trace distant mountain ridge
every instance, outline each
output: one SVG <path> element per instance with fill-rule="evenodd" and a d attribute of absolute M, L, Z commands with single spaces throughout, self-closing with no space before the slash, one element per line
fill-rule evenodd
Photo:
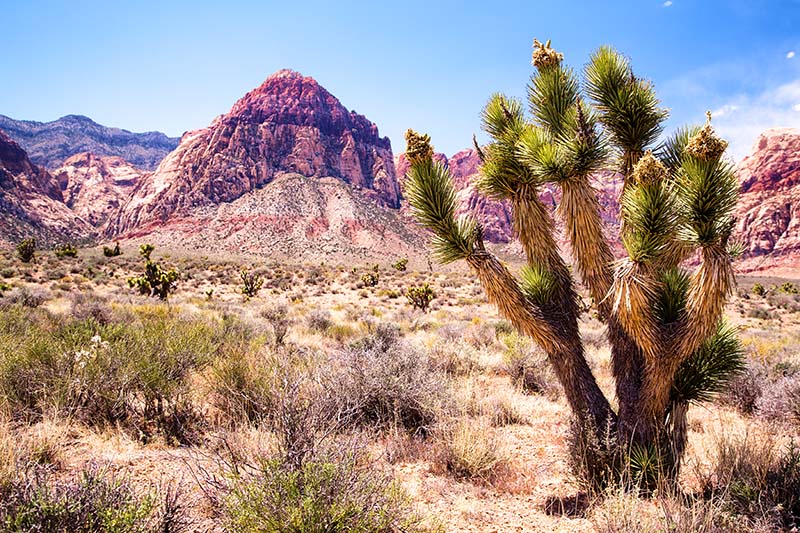
<path fill-rule="evenodd" d="M 3 130 L 27 152 L 30 159 L 37 165 L 53 170 L 61 166 L 69 157 L 82 152 L 90 152 L 97 156 L 116 156 L 143 170 L 153 170 L 167 154 L 178 145 L 179 139 L 170 137 L 160 132 L 136 133 L 121 129 L 103 126 L 84 116 L 78 115 L 68 115 L 51 122 L 40 122 L 14 119 L 0 114 L 0 130 Z"/>

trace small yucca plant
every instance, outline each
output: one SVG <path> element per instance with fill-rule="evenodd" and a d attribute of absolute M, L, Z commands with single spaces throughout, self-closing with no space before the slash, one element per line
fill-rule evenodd
<path fill-rule="evenodd" d="M 26 263 L 30 262 L 34 259 L 35 255 L 36 247 L 36 240 L 33 238 L 26 238 L 19 242 L 16 247 L 17 252 L 19 257 L 22 261 Z"/>
<path fill-rule="evenodd" d="M 434 234 L 432 246 L 436 256 L 443 264 L 464 259 L 478 277 L 489 299 L 516 329 L 536 341 L 546 352 L 580 427 L 597 433 L 593 438 L 609 447 L 624 443 L 621 455 L 628 458 L 619 470 L 630 470 L 631 449 L 658 451 L 657 460 L 648 460 L 644 483 L 652 484 L 652 465 L 657 465 L 658 476 L 675 476 L 685 446 L 687 403 L 706 400 L 741 368 L 742 356 L 735 332 L 722 322 L 723 307 L 734 285 L 730 239 L 738 188 L 732 165 L 722 157 L 727 143 L 716 136 L 709 118 L 705 126 L 680 129 L 666 141 L 657 145 L 668 112 L 660 107 L 651 83 L 635 76 L 628 60 L 612 49 L 604 46 L 593 54 L 581 78 L 562 63 L 563 55 L 536 40 L 533 62 L 536 69 L 528 86 L 528 116 L 521 101 L 498 94 L 491 96 L 482 113 L 482 126 L 492 141 L 486 146 L 476 148 L 483 164 L 476 187 L 489 198 L 508 201 L 513 210 L 513 223 L 528 262 L 518 278 L 484 246 L 481 227 L 471 216 L 456 217 L 456 192 L 447 168 L 433 160 L 429 136 L 407 131 L 407 156 L 411 165 L 404 186 L 415 217 Z M 539 198 L 540 187 L 551 184 L 561 188 L 561 201 L 555 213 L 565 228 L 577 274 L 592 296 L 598 316 L 607 324 L 619 409 L 613 410 L 587 364 L 578 328 L 579 305 L 573 275 L 560 255 L 555 236 L 553 215 Z M 616 260 L 604 231 L 598 198 L 589 176 L 610 168 L 625 177 L 620 202 L 621 239 L 627 256 Z M 693 271 L 687 267 L 687 259 L 699 256 L 700 264 Z M 613 443 L 607 436 L 609 427 L 614 431 Z"/>
<path fill-rule="evenodd" d="M 240 277 L 243 283 L 241 290 L 244 295 L 249 298 L 256 296 L 263 285 L 263 280 L 260 274 L 256 272 L 252 272 L 245 269 L 240 270 Z"/>
<path fill-rule="evenodd" d="M 427 312 L 429 306 L 431 302 L 435 297 L 435 294 L 428 283 L 422 284 L 424 285 L 409 287 L 406 292 L 406 297 L 413 308 L 420 309 L 423 313 Z"/>
<path fill-rule="evenodd" d="M 162 300 L 167 300 L 169 294 L 174 291 L 175 285 L 179 278 L 179 273 L 174 269 L 165 270 L 161 265 L 151 260 L 150 256 L 155 247 L 148 243 L 140 246 L 140 254 L 145 260 L 145 270 L 141 276 L 129 278 L 128 283 L 129 287 L 137 289 L 140 294 L 159 298 Z"/>

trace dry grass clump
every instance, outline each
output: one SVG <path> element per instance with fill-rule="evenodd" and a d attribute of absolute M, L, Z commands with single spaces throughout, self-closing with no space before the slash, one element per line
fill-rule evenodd
<path fill-rule="evenodd" d="M 743 519 L 728 512 L 724 501 L 717 499 L 707 500 L 691 496 L 665 495 L 653 499 L 643 498 L 635 492 L 627 492 L 620 490 L 614 490 L 606 493 L 595 505 L 589 515 L 589 519 L 598 531 L 608 533 L 652 533 L 666 531 L 678 533 L 711 533 L 769 531 L 765 524 Z"/>
<path fill-rule="evenodd" d="M 507 457 L 500 446 L 500 442 L 494 430 L 482 419 L 460 418 L 442 424 L 437 430 L 437 452 L 435 458 L 434 466 L 447 472 L 458 478 L 475 482 L 492 483 L 497 475 L 502 472 L 507 463 Z"/>
<path fill-rule="evenodd" d="M 481 412 L 488 417 L 491 425 L 495 427 L 500 427 L 510 425 L 520 425 L 530 423 L 528 417 L 522 413 L 512 393 L 508 392 L 498 392 L 482 400 L 480 407 Z"/>
<path fill-rule="evenodd" d="M 479 356 L 474 347 L 469 344 L 462 341 L 446 341 L 442 339 L 436 339 L 428 349 L 428 356 L 434 369 L 439 370 L 450 376 L 466 376 L 483 370 L 483 366 L 480 361 Z"/>

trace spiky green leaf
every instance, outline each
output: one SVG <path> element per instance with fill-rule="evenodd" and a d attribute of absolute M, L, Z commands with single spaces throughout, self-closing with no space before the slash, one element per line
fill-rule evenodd
<path fill-rule="evenodd" d="M 417 162 L 411 166 L 405 182 L 405 191 L 412 209 L 412 213 L 419 222 L 434 233 L 433 246 L 436 258 L 444 264 L 468 257 L 473 251 L 476 235 L 476 222 L 466 217 L 456 218 L 456 193 L 449 173 L 443 165 L 429 161 Z"/>
<path fill-rule="evenodd" d="M 725 322 L 721 322 L 715 334 L 705 341 L 697 351 L 680 366 L 675 376 L 671 392 L 671 401 L 676 402 L 701 402 L 711 400 L 716 392 L 720 392 L 744 367 L 744 353 L 735 328 Z"/>

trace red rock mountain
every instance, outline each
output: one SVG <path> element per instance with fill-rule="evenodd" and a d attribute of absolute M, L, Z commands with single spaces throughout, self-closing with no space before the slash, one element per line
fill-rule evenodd
<path fill-rule="evenodd" d="M 97 156 L 91 153 L 85 152 L 68 158 L 62 167 L 52 172 L 62 192 L 64 202 L 79 216 L 95 227 L 102 228 L 108 220 L 131 195 L 143 172 L 120 157 L 112 156 Z"/>
<path fill-rule="evenodd" d="M 110 232 L 123 233 L 143 226 L 162 223 L 174 216 L 183 216 L 195 208 L 233 201 L 270 183 L 282 173 L 294 173 L 308 177 L 336 177 L 360 191 L 379 204 L 394 208 L 399 207 L 400 191 L 394 170 L 390 140 L 379 136 L 377 127 L 364 117 L 348 110 L 332 95 L 311 78 L 289 70 L 282 70 L 269 77 L 263 84 L 237 101 L 228 113 L 219 117 L 209 127 L 185 134 L 177 148 L 164 159 L 154 173 L 143 177 L 132 197 L 109 227 Z"/>
<path fill-rule="evenodd" d="M 48 172 L 32 163 L 23 149 L 0 130 L 0 240 L 7 245 L 28 237 L 34 237 L 42 244 L 52 244 L 64 241 L 84 241 L 93 237 L 94 233 L 91 227 L 64 204 L 62 194 L 57 182 Z"/>
<path fill-rule="evenodd" d="M 742 265 L 747 270 L 794 267 L 800 266 L 800 129 L 772 129 L 762 133 L 754 145 L 752 153 L 743 159 L 737 170 L 741 185 L 741 195 L 737 211 L 737 237 L 746 245 Z"/>
<path fill-rule="evenodd" d="M 178 147 L 165 158 L 154 172 L 142 175 L 132 193 L 104 229 L 105 235 L 194 248 L 306 258 L 334 255 L 356 256 L 409 255 L 422 244 L 421 230 L 404 218 L 399 209 L 401 197 L 389 139 L 380 137 L 376 126 L 364 117 L 350 111 L 313 79 L 289 70 L 281 70 L 236 102 L 228 113 L 215 119 L 209 127 L 185 134 Z"/>

